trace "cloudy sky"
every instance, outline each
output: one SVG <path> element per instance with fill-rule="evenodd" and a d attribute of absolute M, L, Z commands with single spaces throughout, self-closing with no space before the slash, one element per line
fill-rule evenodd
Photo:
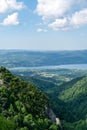
<path fill-rule="evenodd" d="M 87 0 L 0 0 L 0 49 L 18 49 L 37 50 L 74 50 L 87 49 Z"/>

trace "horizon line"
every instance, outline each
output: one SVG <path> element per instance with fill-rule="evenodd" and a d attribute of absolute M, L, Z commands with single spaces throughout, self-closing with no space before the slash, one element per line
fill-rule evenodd
<path fill-rule="evenodd" d="M 0 49 L 0 51 L 26 51 L 39 52 L 51 52 L 64 51 L 87 51 L 87 49 L 67 49 L 61 50 L 63 49 L 59 50 L 46 50 L 34 49 Z"/>

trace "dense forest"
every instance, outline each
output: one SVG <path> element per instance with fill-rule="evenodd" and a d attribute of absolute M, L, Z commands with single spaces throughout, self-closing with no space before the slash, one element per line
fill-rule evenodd
<path fill-rule="evenodd" d="M 86 77 L 87 73 L 86 71 L 76 70 L 61 70 L 63 69 L 57 70 L 46 70 L 37 70 L 26 72 L 28 71 L 22 71 L 16 72 L 14 70 L 12 75 L 10 71 L 3 67 L 0 67 L 0 125 L 0 130 L 62 130 L 87 130 L 87 75 Z M 56 115 L 61 121 L 61 126 L 57 125 L 56 125 L 55 121 L 54 124 L 52 121 L 46 113 L 45 107 L 50 108 L 53 110 Z"/>
<path fill-rule="evenodd" d="M 49 95 L 51 99 L 52 103 L 53 109 L 60 118 L 62 121 L 64 130 L 87 130 L 87 77 L 80 77 L 78 78 L 77 78 L 67 83 L 60 86 L 61 87 L 56 88 L 56 90 L 53 95 Z"/>
<path fill-rule="evenodd" d="M 67 74 L 66 77 L 68 76 L 72 77 L 70 78 L 72 79 L 66 82 L 66 80 L 62 82 L 62 80 L 60 81 L 62 84 L 56 82 L 55 77 L 56 76 L 50 77 L 52 76 L 52 72 L 50 75 L 45 73 L 45 78 L 44 75 L 43 77 L 41 72 L 41 77 L 37 75 L 36 76 L 33 74 L 34 76 L 32 77 L 31 75 L 29 78 L 29 74 L 27 72 L 22 73 L 24 75 L 20 77 L 28 81 L 29 83 L 30 81 L 34 84 L 40 89 L 48 96 L 50 101 L 51 107 L 59 118 L 61 119 L 62 125 L 63 130 L 87 130 L 87 76 L 84 74 L 87 74 L 82 72 L 84 71 L 76 71 L 74 70 L 72 74 L 71 71 L 67 70 L 66 69 Z M 61 74 L 63 72 L 63 77 L 65 74 L 65 70 L 60 70 Z M 20 73 L 17 74 L 21 74 L 21 72 Z M 82 74 L 82 75 L 80 74 L 81 72 Z M 27 77 L 26 74 L 26 73 L 27 73 Z M 61 75 L 59 76 L 62 77 Z"/>
<path fill-rule="evenodd" d="M 39 89 L 35 88 L 35 86 L 24 81 L 19 78 L 18 77 L 11 74 L 10 71 L 3 67 L 0 67 L 0 130 L 47 130 L 58 130 L 60 129 L 58 125 L 55 124 L 57 123 L 52 123 L 52 122 L 48 116 L 47 116 L 45 111 L 45 107 L 49 107 L 49 101 L 45 94 L 40 91 Z"/>

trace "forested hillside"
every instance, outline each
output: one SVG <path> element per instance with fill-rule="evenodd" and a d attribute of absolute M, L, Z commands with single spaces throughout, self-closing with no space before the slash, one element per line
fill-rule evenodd
<path fill-rule="evenodd" d="M 66 130 L 87 130 L 87 77 L 85 76 L 78 77 L 70 81 L 64 82 L 63 81 L 61 85 L 55 84 L 53 84 L 54 78 L 50 83 L 51 79 L 47 77 L 47 81 L 45 77 L 41 79 L 41 78 L 32 79 L 32 77 L 26 79 L 26 76 L 25 79 L 29 81 L 27 82 L 26 82 L 22 79 L 25 77 L 20 78 L 11 74 L 8 70 L 3 67 L 0 67 L 0 125 L 0 130 L 43 130 L 47 129 L 48 130 L 57 130 L 61 129 Z M 61 127 L 60 129 L 58 125 L 52 123 L 52 122 L 48 116 L 46 116 L 46 112 L 45 108 L 48 107 L 48 108 L 50 107 L 61 120 L 61 124 L 62 128 Z M 39 89 L 35 88 L 36 85 Z M 43 92 L 39 91 L 40 88 Z M 30 83 L 32 81 L 33 85 Z M 42 93 L 45 92 L 45 94 Z M 76 75 L 77 77 L 77 72 Z"/>
<path fill-rule="evenodd" d="M 2 67 L 0 67 L 0 130 L 46 130 L 44 129 L 51 130 L 59 130 L 59 126 L 55 124 L 52 123 L 50 119 L 46 116 L 45 107 L 49 107 L 49 102 L 47 97 L 41 91 L 34 87 L 34 85 L 30 84 L 11 74 L 6 68 Z"/>
<path fill-rule="evenodd" d="M 54 81 L 54 77 L 53 76 L 53 80 L 47 77 L 48 80 L 47 80 L 42 77 L 42 79 L 40 78 L 38 78 L 38 80 L 36 75 L 36 79 L 31 77 L 30 76 L 30 81 L 37 85 L 37 87 L 44 91 L 49 98 L 51 105 L 52 108 L 58 117 L 62 120 L 62 124 L 63 130 L 87 130 L 87 77 L 85 76 L 77 75 L 80 76 L 70 81 L 65 82 L 60 85 L 55 84 L 57 82 L 54 82 L 54 83 L 50 81 Z M 26 76 L 25 78 L 26 80 L 29 80 L 29 77 L 26 79 Z M 23 76 L 22 77 L 23 79 Z"/>
<path fill-rule="evenodd" d="M 57 87 L 53 93 L 48 94 L 51 100 L 53 110 L 54 110 L 57 115 L 58 116 L 59 116 L 62 121 L 63 125 L 63 129 L 66 130 L 87 130 L 87 77 L 81 77 L 77 78 L 69 82 Z"/>

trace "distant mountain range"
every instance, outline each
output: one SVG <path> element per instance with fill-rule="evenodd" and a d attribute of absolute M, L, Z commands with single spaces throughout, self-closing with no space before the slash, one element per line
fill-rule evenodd
<path fill-rule="evenodd" d="M 5 50 L 0 50 L 0 65 L 2 65 L 9 68 L 18 67 L 31 67 L 42 66 L 57 65 L 72 64 L 86 64 L 87 62 L 87 50 L 75 51 L 42 51 L 44 52 L 36 51 L 30 51 L 12 50 L 8 51 L 10 50 L 3 51 Z"/>

